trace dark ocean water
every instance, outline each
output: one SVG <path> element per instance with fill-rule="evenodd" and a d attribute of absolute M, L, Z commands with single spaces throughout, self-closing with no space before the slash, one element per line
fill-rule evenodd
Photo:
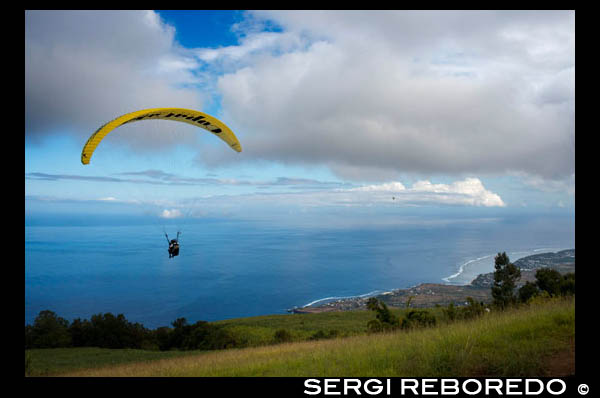
<path fill-rule="evenodd" d="M 98 313 L 124 314 L 127 320 L 152 328 L 169 325 L 175 318 L 184 317 L 190 322 L 283 313 L 290 308 L 330 298 L 364 295 L 412 286 L 425 282 L 466 284 L 480 273 L 493 271 L 494 254 L 506 251 L 511 260 L 538 253 L 575 247 L 574 219 L 567 217 L 515 217 L 457 219 L 439 223 L 423 220 L 398 225 L 336 228 L 280 225 L 264 222 L 212 220 L 186 224 L 182 229 L 180 256 L 169 260 L 162 226 L 152 224 L 123 226 L 113 225 L 49 226 L 25 224 L 25 323 L 32 323 L 39 312 L 48 308 L 66 319 L 87 318 Z M 177 228 L 168 226 L 166 232 L 174 236 Z"/>

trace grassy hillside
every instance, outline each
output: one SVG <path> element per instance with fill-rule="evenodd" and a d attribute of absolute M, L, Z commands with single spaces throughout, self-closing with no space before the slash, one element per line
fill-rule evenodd
<path fill-rule="evenodd" d="M 233 319 L 214 322 L 214 324 L 222 325 L 237 336 L 244 336 L 246 345 L 251 346 L 269 345 L 276 342 L 274 336 L 275 332 L 282 329 L 288 331 L 293 341 L 311 340 L 317 334 L 333 335 L 344 337 L 366 334 L 367 330 L 367 322 L 375 318 L 374 313 L 364 310 L 331 312 L 310 314 L 272 315 Z M 401 316 L 406 311 L 402 309 L 391 309 L 396 315 Z M 441 314 L 441 309 L 430 309 L 437 314 Z"/>
<path fill-rule="evenodd" d="M 92 368 L 97 368 L 119 364 L 132 363 L 179 357 L 189 355 L 198 354 L 198 352 L 172 351 L 163 352 L 133 349 L 112 349 L 89 347 L 83 348 L 56 348 L 36 349 L 26 350 L 26 361 L 30 360 L 30 368 L 27 376 L 42 376 L 53 375 L 80 370 Z"/>
<path fill-rule="evenodd" d="M 143 355 L 136 350 L 103 350 L 114 354 L 113 365 L 99 362 L 84 370 L 80 362 L 78 366 L 47 366 L 47 374 L 75 376 L 350 376 L 433 376 L 537 376 L 548 375 L 549 357 L 569 351 L 574 346 L 575 300 L 570 298 L 542 302 L 500 313 L 489 313 L 477 319 L 446 324 L 441 322 L 434 328 L 372 335 L 360 334 L 368 320 L 375 317 L 370 312 L 331 313 L 250 318 L 222 321 L 235 328 L 244 328 L 258 336 L 274 329 L 285 328 L 297 336 L 320 329 L 337 328 L 351 331 L 353 335 L 325 340 L 296 342 L 248 348 L 206 352 L 149 352 Z M 40 374 L 38 366 L 44 362 L 43 358 L 52 355 L 51 350 L 30 350 L 32 374 Z M 65 349 L 72 354 L 72 360 L 87 356 L 91 353 L 82 349 Z"/>

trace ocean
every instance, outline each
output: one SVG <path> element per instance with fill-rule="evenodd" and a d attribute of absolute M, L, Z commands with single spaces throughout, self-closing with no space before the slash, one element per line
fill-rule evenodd
<path fill-rule="evenodd" d="M 479 274 L 493 271 L 494 255 L 506 251 L 512 261 L 533 254 L 575 248 L 574 216 L 513 216 L 486 218 L 449 218 L 440 223 L 428 217 L 394 225 L 314 226 L 238 220 L 199 220 L 179 225 L 159 225 L 155 223 L 134 223 L 127 225 L 64 225 L 45 223 L 25 222 L 25 324 L 31 324 L 40 311 L 48 309 L 69 320 L 77 318 L 87 319 L 98 313 L 124 314 L 128 321 L 140 323 L 149 328 L 168 326 L 177 318 L 184 317 L 191 323 L 201 320 L 208 321 L 271 314 L 286 314 L 288 309 L 339 298 L 374 294 L 427 282 L 438 283 L 467 284 Z M 180 256 L 169 260 L 164 230 L 172 237 L 176 236 L 177 226 L 182 230 Z"/>

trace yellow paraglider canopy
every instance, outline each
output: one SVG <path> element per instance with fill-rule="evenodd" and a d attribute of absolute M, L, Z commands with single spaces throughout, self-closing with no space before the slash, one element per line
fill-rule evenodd
<path fill-rule="evenodd" d="M 81 160 L 82 164 L 89 164 L 94 151 L 99 144 L 106 135 L 116 128 L 124 124 L 144 120 L 159 119 L 183 122 L 199 127 L 209 131 L 227 143 L 233 149 L 238 152 L 242 151 L 241 145 L 232 131 L 221 121 L 207 114 L 198 111 L 180 108 L 154 108 L 137 111 L 123 115 L 105 124 L 93 133 L 87 141 L 82 151 Z"/>

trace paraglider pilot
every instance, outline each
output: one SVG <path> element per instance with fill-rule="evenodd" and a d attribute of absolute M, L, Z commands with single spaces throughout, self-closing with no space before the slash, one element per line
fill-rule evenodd
<path fill-rule="evenodd" d="M 175 239 L 169 240 L 168 235 L 165 233 L 169 246 L 168 250 L 169 254 L 169 258 L 176 257 L 179 253 L 179 245 L 178 240 L 180 233 L 178 230 L 177 234 L 177 238 Z"/>

